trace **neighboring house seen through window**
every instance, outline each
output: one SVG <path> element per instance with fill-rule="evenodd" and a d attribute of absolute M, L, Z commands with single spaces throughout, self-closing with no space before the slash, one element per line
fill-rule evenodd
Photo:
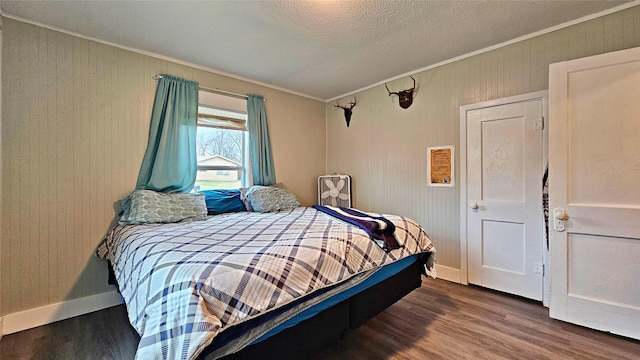
<path fill-rule="evenodd" d="M 203 91 L 199 91 L 198 123 L 196 140 L 198 168 L 195 186 L 195 190 L 220 189 L 235 189 L 247 185 L 247 176 L 248 160 L 246 123 L 247 119 L 246 104 L 245 100 Z"/>

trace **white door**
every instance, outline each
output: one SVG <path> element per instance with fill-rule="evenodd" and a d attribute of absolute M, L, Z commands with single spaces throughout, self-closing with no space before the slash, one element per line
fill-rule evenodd
<path fill-rule="evenodd" d="M 467 111 L 467 217 L 468 279 L 470 283 L 537 300 L 542 300 L 543 290 L 543 248 L 544 244 L 542 199 L 543 157 L 543 105 L 541 99 L 538 99 Z"/>
<path fill-rule="evenodd" d="M 640 48 L 636 48 L 550 65 L 550 111 L 551 125 L 549 134 L 550 150 L 549 197 L 551 218 L 556 208 L 559 219 L 552 220 L 550 244 L 551 282 L 550 317 L 634 338 L 640 339 Z M 562 210 L 566 213 L 563 221 Z"/>

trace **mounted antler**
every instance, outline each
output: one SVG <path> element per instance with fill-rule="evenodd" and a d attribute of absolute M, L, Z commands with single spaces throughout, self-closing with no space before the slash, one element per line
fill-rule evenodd
<path fill-rule="evenodd" d="M 399 97 L 399 103 L 401 107 L 405 109 L 409 107 L 412 103 L 413 97 L 413 92 L 416 86 L 416 81 L 411 75 L 410 77 L 412 78 L 413 82 L 413 87 L 410 89 L 405 90 L 398 92 L 391 92 L 385 82 L 385 87 L 387 90 L 389 94 L 389 96 L 394 95 L 398 95 Z"/>
<path fill-rule="evenodd" d="M 353 101 L 349 102 L 349 105 L 345 105 L 343 106 L 339 105 L 338 101 L 336 101 L 336 105 L 334 105 L 334 107 L 341 108 L 344 110 L 344 114 L 347 126 L 348 128 L 349 126 L 353 108 L 357 103 L 355 96 Z"/>

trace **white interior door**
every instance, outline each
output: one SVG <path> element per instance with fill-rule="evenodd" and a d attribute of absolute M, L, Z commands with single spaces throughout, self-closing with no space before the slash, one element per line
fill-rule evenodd
<path fill-rule="evenodd" d="M 558 219 L 554 219 L 550 239 L 551 289 L 550 317 L 638 339 L 640 338 L 640 48 L 636 48 L 550 65 L 550 116 L 552 120 L 549 135 L 550 152 L 549 195 L 551 217 L 554 209 L 558 209 Z M 562 210 L 567 214 L 563 221 Z"/>
<path fill-rule="evenodd" d="M 468 281 L 474 284 L 542 301 L 543 289 L 543 248 L 544 244 L 542 200 L 543 154 L 543 105 L 541 99 L 537 99 L 467 111 L 467 217 Z"/>

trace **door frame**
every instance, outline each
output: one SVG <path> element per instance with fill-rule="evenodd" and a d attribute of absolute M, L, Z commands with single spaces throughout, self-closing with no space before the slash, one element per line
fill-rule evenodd
<path fill-rule="evenodd" d="M 536 100 L 542 100 L 542 110 L 544 119 L 543 134 L 543 164 L 548 164 L 548 124 L 549 120 L 548 111 L 548 90 L 534 92 L 472 104 L 460 106 L 460 167 L 459 174 L 460 178 L 459 182 L 460 186 L 460 284 L 468 285 L 467 215 L 467 116 L 467 112 L 474 110 L 515 103 Z M 549 307 L 550 282 L 549 272 L 549 252 L 546 246 L 545 238 L 541 238 L 541 242 L 543 257 L 544 270 L 543 277 L 543 305 Z M 543 235 L 546 231 L 543 229 Z"/>

